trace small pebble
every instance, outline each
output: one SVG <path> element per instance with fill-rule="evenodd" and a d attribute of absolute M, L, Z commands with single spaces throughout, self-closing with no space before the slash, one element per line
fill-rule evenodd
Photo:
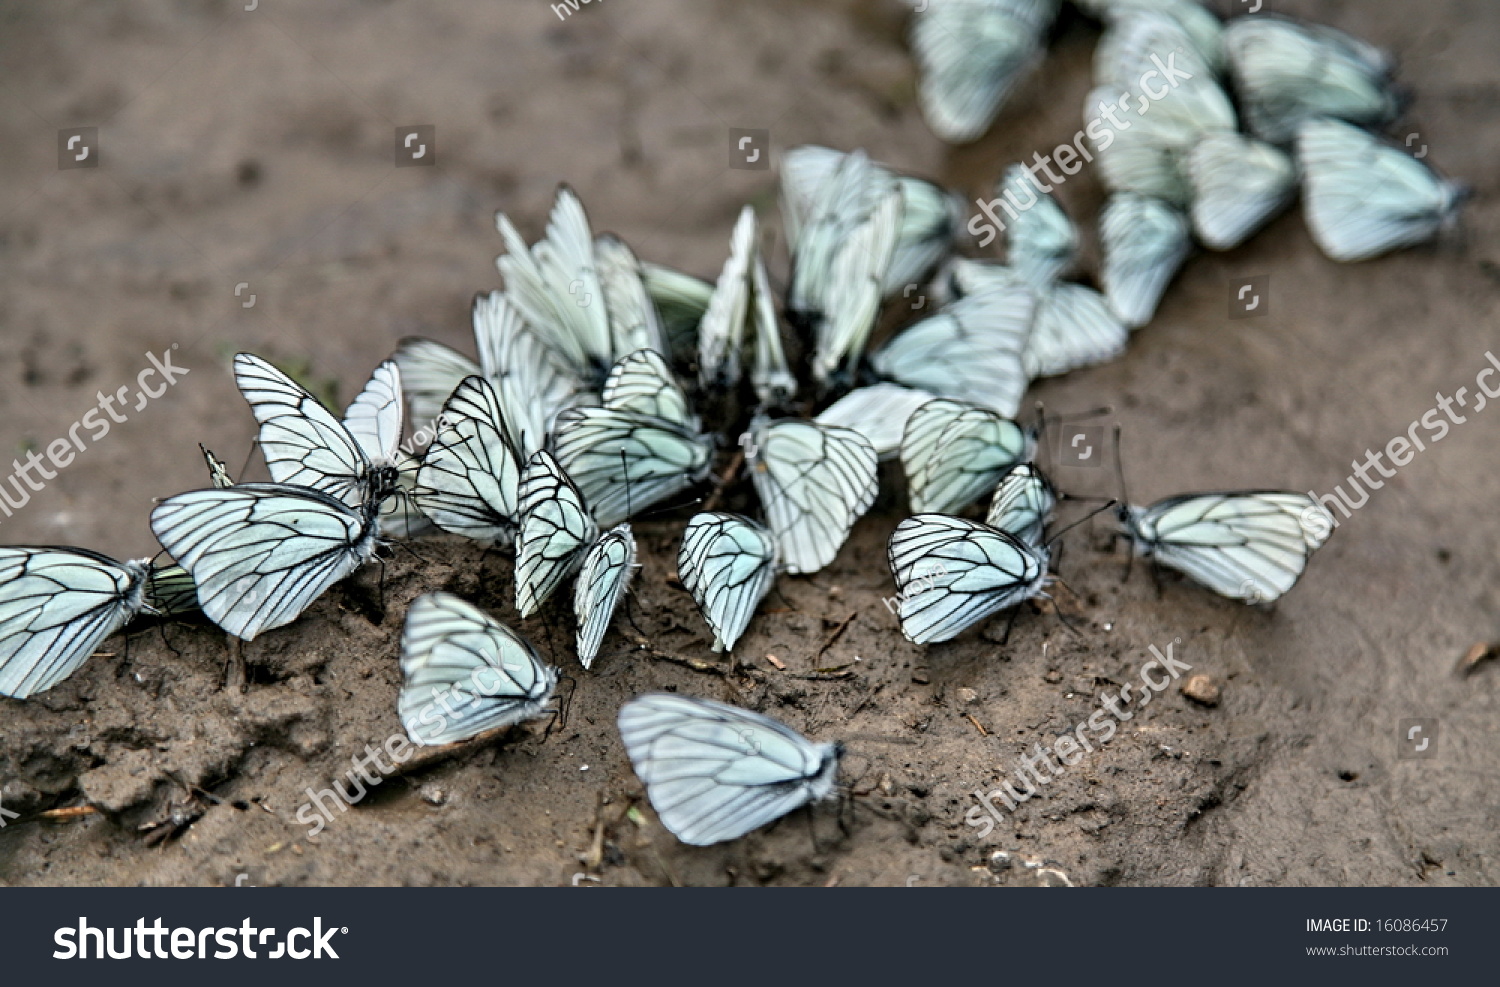
<path fill-rule="evenodd" d="M 1212 707 L 1218 705 L 1221 697 L 1221 689 L 1210 676 L 1203 674 L 1196 674 L 1189 677 L 1181 687 L 1182 694 L 1191 700 L 1206 706 Z"/>
<path fill-rule="evenodd" d="M 963 687 L 957 690 L 958 697 L 963 704 L 973 704 L 977 702 L 979 697 L 977 691 L 971 688 Z"/>
<path fill-rule="evenodd" d="M 1056 670 L 1049 670 L 1044 676 L 1045 681 L 1051 684 L 1059 683 L 1062 679 L 1062 676 L 1060 672 Z"/>
<path fill-rule="evenodd" d="M 929 684 L 930 680 L 928 669 L 921 667 L 912 670 L 911 679 L 913 683 L 924 685 Z"/>
<path fill-rule="evenodd" d="M 446 803 L 448 799 L 448 794 L 438 786 L 431 784 L 423 786 L 420 790 L 420 796 L 424 802 L 434 806 L 440 806 Z"/>

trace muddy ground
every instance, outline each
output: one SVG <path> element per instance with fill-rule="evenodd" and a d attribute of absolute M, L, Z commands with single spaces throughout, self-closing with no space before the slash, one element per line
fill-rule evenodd
<path fill-rule="evenodd" d="M 1500 663 L 1457 676 L 1454 663 L 1473 643 L 1500 638 L 1500 494 L 1494 410 L 1468 416 L 1342 523 L 1298 587 L 1269 612 L 1243 607 L 1137 565 L 1128 582 L 1101 520 L 1070 537 L 1058 603 L 1078 635 L 1049 613 L 1022 613 L 1004 646 L 1005 619 L 926 650 L 905 642 L 880 599 L 892 593 L 883 547 L 906 503 L 896 473 L 833 566 L 811 578 L 783 578 L 738 650 L 743 668 L 694 671 L 679 659 L 711 659 L 708 632 L 672 576 L 684 512 L 636 525 L 643 556 L 631 614 L 654 651 L 638 651 L 622 619 L 589 674 L 571 656 L 571 619 L 559 608 L 517 623 L 508 559 L 447 537 L 421 541 L 348 580 L 295 624 L 247 645 L 248 690 L 221 690 L 225 636 L 204 624 L 138 625 L 61 686 L 27 703 L 0 700 L 0 792 L 14 819 L 0 833 L 0 882 L 11 884 L 567 884 L 584 872 L 607 884 L 1009 884 L 1472 885 L 1500 879 Z M 769 128 L 774 151 L 809 141 L 851 148 L 980 194 L 1007 163 L 1073 138 L 1097 32 L 1077 19 L 1059 28 L 1050 59 L 983 141 L 950 151 L 920 121 L 895 3 L 596 0 L 561 21 L 544 0 L 292 3 L 159 2 L 3 4 L 0 19 L 0 436 L 6 458 L 43 448 L 167 349 L 189 375 L 94 444 L 0 528 L 5 543 L 70 543 L 129 558 L 155 551 L 146 518 L 153 499 L 203 485 L 200 440 L 239 467 L 254 433 L 227 366 L 240 348 L 299 365 L 345 400 L 402 335 L 425 334 L 469 350 L 468 300 L 498 285 L 492 212 L 501 207 L 536 236 L 558 180 L 578 188 L 597 228 L 618 231 L 644 257 L 712 277 L 742 202 L 774 216 L 774 171 L 728 170 L 726 128 Z M 1121 361 L 1036 388 L 1052 410 L 1114 407 L 1137 502 L 1192 489 L 1270 486 L 1327 492 L 1362 458 L 1474 378 L 1497 347 L 1500 9 L 1485 0 L 1274 2 L 1394 50 L 1416 99 L 1392 132 L 1477 191 L 1456 236 L 1373 262 L 1342 267 L 1319 254 L 1295 208 L 1237 252 L 1195 257 Z M 462 593 L 523 630 L 576 681 L 564 726 L 524 732 L 384 784 L 313 838 L 295 818 L 307 788 L 324 789 L 364 747 L 398 733 L 396 648 L 406 604 L 433 587 Z M 855 795 L 718 848 L 681 847 L 646 810 L 612 723 L 624 699 L 661 687 L 741 703 L 849 748 L 842 776 Z M 1167 645 L 1223 690 L 1214 708 L 1169 690 L 982 840 L 963 816 L 1032 744 L 1070 730 Z M 393 168 L 393 130 L 417 122 L 436 126 L 436 167 Z M 56 130 L 99 126 L 99 168 L 58 170 Z M 1229 284 L 1269 274 L 1268 313 L 1229 320 Z M 1417 716 L 1439 724 L 1434 758 L 1401 759 L 1397 725 Z M 1089 231 L 1102 191 L 1088 168 L 1058 194 Z M 1054 476 L 1074 494 L 1113 494 L 1113 470 L 1061 467 Z M 99 810 L 58 822 L 35 814 L 76 805 Z"/>

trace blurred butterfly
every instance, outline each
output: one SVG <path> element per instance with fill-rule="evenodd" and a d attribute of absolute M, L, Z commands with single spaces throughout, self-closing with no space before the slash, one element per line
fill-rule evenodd
<path fill-rule="evenodd" d="M 918 96 L 924 117 L 935 134 L 949 143 L 967 143 L 983 135 L 1017 85 L 1041 59 L 1045 34 L 1060 6 L 1057 0 L 923 0 L 914 13 L 909 40 L 919 70 Z"/>
<path fill-rule="evenodd" d="M 1274 491 L 1236 492 L 1187 494 L 1165 499 L 1143 508 L 1122 503 L 1118 509 L 1121 530 L 1131 539 L 1135 553 L 1181 572 L 1200 584 L 1227 598 L 1259 603 L 1275 601 L 1297 582 L 1312 552 L 1322 545 L 1331 528 L 1308 520 L 1323 508 L 1305 494 Z"/>
<path fill-rule="evenodd" d="M 796 234 L 790 242 L 793 268 L 787 308 L 795 324 L 813 328 L 812 376 L 822 384 L 857 365 L 876 319 L 883 294 L 881 287 L 891 264 L 903 213 L 902 189 L 892 174 L 875 168 L 861 149 L 846 155 L 806 200 L 806 210 L 793 224 Z M 792 192 L 784 201 L 795 202 L 800 194 Z"/>
<path fill-rule="evenodd" d="M 1384 52 L 1358 39 L 1323 25 L 1304 25 L 1273 15 L 1235 18 L 1225 25 L 1223 38 L 1231 73 L 1250 131 L 1265 141 L 1278 144 L 1290 142 L 1304 122 L 1319 117 L 1335 117 L 1362 125 L 1377 126 L 1394 119 L 1402 106 L 1389 81 L 1393 63 Z"/>
<path fill-rule="evenodd" d="M 668 342 L 660 319 L 644 281 L 644 269 L 633 251 L 619 238 L 610 233 L 595 237 L 593 251 L 609 322 L 612 353 L 618 356 L 642 349 L 652 349 L 664 354 L 668 353 Z"/>
<path fill-rule="evenodd" d="M 809 574 L 824 568 L 836 557 L 856 519 L 868 511 L 878 493 L 877 458 L 873 448 L 860 432 L 795 418 L 772 422 L 763 418 L 752 422 L 747 457 L 752 466 L 751 475 L 782 563 L 792 574 Z"/>
<path fill-rule="evenodd" d="M 413 500 L 425 516 L 443 530 L 488 544 L 509 545 L 519 524 L 520 456 L 509 438 L 504 411 L 495 388 L 482 376 L 471 376 L 463 380 L 437 416 L 438 429 L 424 455 L 413 485 Z"/>
<path fill-rule="evenodd" d="M 747 334 L 754 337 L 755 354 L 751 378 L 763 406 L 782 404 L 795 394 L 797 383 L 787 364 L 772 296 L 758 242 L 758 226 L 753 208 L 743 207 L 732 236 L 731 255 L 725 264 L 698 328 L 699 383 L 705 389 L 737 386 L 741 373 L 741 359 Z"/>
<path fill-rule="evenodd" d="M 575 377 L 589 384 L 602 378 L 614 360 L 614 344 L 607 304 L 596 261 L 593 236 L 587 216 L 576 194 L 565 185 L 559 188 L 543 239 L 529 247 L 505 213 L 496 213 L 496 225 L 507 251 L 497 258 L 497 266 L 505 279 L 507 300 L 558 355 Z"/>
<path fill-rule="evenodd" d="M 1218 74 L 1223 66 L 1223 26 L 1219 19 L 1198 0 L 1076 0 L 1074 5 L 1112 25 L 1142 10 L 1147 10 L 1169 16 L 1175 20 L 1192 39 L 1195 51 Z"/>
<path fill-rule="evenodd" d="M 403 339 L 393 358 L 401 369 L 403 386 L 415 421 L 422 427 L 436 419 L 444 404 L 466 377 L 483 376 L 497 389 L 510 441 L 523 456 L 542 448 L 557 413 L 573 401 L 584 385 L 565 368 L 561 357 L 531 328 L 499 291 L 476 296 L 472 306 L 472 322 L 479 358 L 477 362 L 438 342 L 415 337 Z"/>
<path fill-rule="evenodd" d="M 1033 463 L 1021 463 L 1011 468 L 996 485 L 986 521 L 990 527 L 1009 533 L 1031 548 L 1040 550 L 1044 545 L 1044 532 L 1057 502 L 1057 492 L 1045 475 Z"/>
<path fill-rule="evenodd" d="M 1178 205 L 1187 205 L 1192 193 L 1185 174 L 1185 158 L 1195 145 L 1209 134 L 1237 130 L 1237 119 L 1230 99 L 1217 82 L 1211 56 L 1200 50 L 1192 36 L 1176 18 L 1162 12 L 1134 6 L 1113 21 L 1095 50 L 1095 87 L 1085 99 L 1085 130 L 1094 147 L 1105 185 L 1113 191 L 1128 191 L 1160 198 Z"/>
<path fill-rule="evenodd" d="M 627 355 L 611 370 L 604 389 L 602 407 L 569 408 L 558 417 L 554 453 L 601 525 L 612 525 L 695 484 L 708 475 L 713 451 L 712 437 L 699 433 L 697 419 L 688 410 L 687 399 L 660 355 L 647 349 Z"/>
<path fill-rule="evenodd" d="M 146 592 L 151 568 L 149 560 L 118 561 L 91 551 L 71 548 L 0 546 L 0 695 L 22 700 L 53 687 L 75 672 L 109 636 L 125 626 L 146 607 Z"/>
<path fill-rule="evenodd" d="M 619 603 L 636 568 L 636 544 L 629 524 L 620 524 L 603 535 L 592 545 L 584 556 L 574 588 L 574 606 L 577 623 L 577 651 L 580 662 L 586 670 L 591 667 Z"/>
<path fill-rule="evenodd" d="M 882 293 L 889 298 L 925 280 L 952 249 L 953 241 L 967 208 L 962 197 L 928 181 L 905 175 L 898 175 L 879 163 L 870 163 L 870 180 L 880 189 L 894 179 L 902 193 L 902 214 L 892 258 L 882 281 Z M 833 149 L 814 145 L 803 145 L 787 151 L 781 158 L 781 189 L 784 224 L 789 242 L 796 245 L 803 225 L 812 213 L 824 182 L 839 169 L 849 155 Z"/>
<path fill-rule="evenodd" d="M 625 749 L 662 824 L 685 844 L 703 846 L 738 838 L 802 806 L 834 795 L 841 744 L 813 743 L 775 720 L 734 706 L 683 696 L 657 693 L 637 697 L 623 705 L 617 720 Z"/>
<path fill-rule="evenodd" d="M 397 490 L 403 417 L 399 369 L 393 361 L 380 365 L 340 422 L 312 395 L 267 361 L 248 353 L 238 353 L 234 359 L 235 380 L 260 425 L 259 444 L 274 482 L 321 490 L 355 510 L 368 503 L 378 507 Z"/>
<path fill-rule="evenodd" d="M 1304 209 L 1312 235 L 1326 255 L 1341 263 L 1368 259 L 1392 250 L 1422 242 L 1455 222 L 1458 208 L 1469 194 L 1465 187 L 1444 179 L 1400 148 L 1351 124 L 1331 119 L 1316 119 L 1305 122 L 1298 133 L 1297 156 L 1304 175 Z"/>
<path fill-rule="evenodd" d="M 853 429 L 861 433 L 871 444 L 880 460 L 884 461 L 898 454 L 907 423 L 912 413 L 935 397 L 930 392 L 887 382 L 878 382 L 872 385 L 853 389 L 828 407 L 813 420 L 819 424 Z"/>
<path fill-rule="evenodd" d="M 533 646 L 523 637 L 460 598 L 442 591 L 419 596 L 410 606 L 402 633 L 401 654 L 402 685 L 398 700 L 398 713 L 409 738 L 419 745 L 432 746 L 456 742 L 544 715 L 558 678 L 557 670 L 543 661 Z"/>
<path fill-rule="evenodd" d="M 1272 145 L 1237 134 L 1219 133 L 1204 137 L 1189 153 L 1186 160 L 1186 172 L 1192 191 L 1191 216 L 1198 239 L 1212 250 L 1226 250 L 1234 248 L 1286 207 L 1294 197 L 1297 181 L 1296 169 L 1290 158 Z"/>
<path fill-rule="evenodd" d="M 977 522 L 940 514 L 919 514 L 901 521 L 889 542 L 889 561 L 901 600 L 899 614 L 903 634 L 916 644 L 948 641 L 990 615 L 1044 594 L 1050 555 L 1045 547 L 1028 545 L 1013 534 Z"/>
<path fill-rule="evenodd" d="M 151 512 L 151 526 L 162 546 L 193 577 L 201 610 L 224 630 L 248 642 L 266 630 L 289 624 L 329 587 L 355 571 L 372 557 L 378 541 L 378 508 L 373 502 L 356 509 L 320 490 L 278 483 L 254 483 L 180 493 L 161 501 Z"/>
<path fill-rule="evenodd" d="M 1137 328 L 1151 321 L 1161 297 L 1192 249 L 1188 218 L 1179 209 L 1163 200 L 1127 192 L 1111 195 L 1100 215 L 1101 285 L 1111 308 L 1128 327 Z"/>
<path fill-rule="evenodd" d="M 731 650 L 750 622 L 760 602 L 769 592 L 775 582 L 777 554 L 772 532 L 756 522 L 740 515 L 720 512 L 697 513 L 687 524 L 678 558 L 679 577 L 715 634 L 713 651 Z"/>
<path fill-rule="evenodd" d="M 894 381 L 938 395 L 981 405 L 1008 417 L 1015 415 L 1030 378 L 1022 361 L 1035 310 L 1034 291 L 1020 279 L 1008 279 L 1002 283 L 986 285 L 948 305 L 935 314 L 900 332 L 872 355 L 871 362 L 877 373 Z"/>
<path fill-rule="evenodd" d="M 910 502 L 914 513 L 954 513 L 993 489 L 1003 474 L 1035 453 L 1036 433 L 986 408 L 947 399 L 934 399 L 917 410 L 908 420 L 901 447 L 901 459 L 907 477 Z"/>

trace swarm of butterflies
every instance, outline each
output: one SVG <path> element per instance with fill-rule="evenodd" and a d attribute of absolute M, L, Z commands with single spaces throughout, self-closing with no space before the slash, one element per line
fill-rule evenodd
<path fill-rule="evenodd" d="M 953 192 L 873 163 L 864 153 L 800 146 L 782 157 L 782 211 L 793 264 L 782 298 L 772 290 L 756 212 L 742 210 L 716 283 L 640 260 L 620 238 L 594 234 L 578 196 L 561 187 L 542 239 L 530 245 L 503 212 L 497 216 L 505 290 L 479 295 L 472 308 L 476 358 L 427 339 L 405 339 L 340 417 L 270 361 L 242 352 L 232 361 L 235 380 L 255 417 L 271 483 L 240 483 L 205 449 L 212 485 L 159 501 L 150 525 L 172 562 L 118 561 L 81 549 L 0 547 L 0 694 L 21 700 L 57 685 L 136 615 L 199 612 L 244 642 L 296 620 L 327 588 L 369 563 L 384 540 L 432 527 L 514 555 L 515 609 L 528 618 L 571 581 L 577 657 L 586 671 L 596 659 L 637 565 L 631 517 L 679 505 L 711 477 L 723 434 L 739 437 L 715 498 L 747 467 L 761 516 L 702 509 L 685 524 L 677 572 L 713 635 L 714 651 L 733 650 L 780 573 L 812 574 L 829 565 L 878 492 L 879 462 L 899 458 L 912 510 L 888 544 L 903 634 L 917 644 L 950 640 L 992 615 L 1046 595 L 1057 534 L 1048 537 L 1060 494 L 1032 461 L 1044 424 L 1014 421 L 1030 381 L 1117 357 L 1186 253 L 1189 224 L 1207 245 L 1223 247 L 1264 221 L 1290 192 L 1294 170 L 1273 142 L 1296 136 L 1315 234 L 1345 260 L 1414 239 L 1439 224 L 1450 189 L 1417 163 L 1338 118 L 1372 123 L 1390 114 L 1383 55 L 1337 33 L 1264 16 L 1221 25 L 1188 0 L 1090 1 L 1111 23 L 1099 52 L 1101 78 L 1127 81 L 1147 51 L 1170 42 L 1203 58 L 1191 102 L 1162 116 L 1100 163 L 1117 194 L 1106 211 L 1105 293 L 1062 279 L 1077 252 L 1077 229 L 1045 194 L 1009 227 L 1007 264 L 953 255 L 966 210 Z M 815 743 L 760 713 L 686 696 L 651 693 L 624 704 L 617 720 L 627 753 L 662 823 L 686 844 L 731 840 L 835 791 L 840 745 Z M 411 604 L 402 634 L 399 717 L 415 743 L 454 744 L 546 714 L 560 675 L 523 636 L 459 597 L 434 591 Z M 1329 530 L 1304 523 L 1313 500 L 1287 491 L 1184 494 L 1144 507 L 1118 503 L 1118 524 L 1134 550 L 1230 599 L 1267 604 L 1291 589 Z M 929 120 L 950 140 L 979 134 L 1040 45 L 1053 0 L 929 0 L 913 28 Z M 914 285 L 927 285 L 939 309 L 869 349 L 884 308 Z M 1227 62 L 1255 137 L 1234 134 L 1234 112 L 1215 79 Z M 706 431 L 675 368 L 687 370 L 717 425 Z M 434 436 L 419 456 L 401 444 L 410 425 Z M 1017 165 L 999 183 L 1015 194 L 1028 179 Z M 1390 177 L 1391 187 L 1367 196 L 1372 172 Z M 988 496 L 983 521 L 962 514 Z"/>

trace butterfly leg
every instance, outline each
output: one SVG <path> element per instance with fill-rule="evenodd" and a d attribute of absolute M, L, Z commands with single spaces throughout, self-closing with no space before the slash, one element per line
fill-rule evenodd
<path fill-rule="evenodd" d="M 242 693 L 246 692 L 246 672 L 242 652 L 242 643 L 239 638 L 226 634 L 227 656 L 221 675 L 221 690 L 232 690 Z"/>

